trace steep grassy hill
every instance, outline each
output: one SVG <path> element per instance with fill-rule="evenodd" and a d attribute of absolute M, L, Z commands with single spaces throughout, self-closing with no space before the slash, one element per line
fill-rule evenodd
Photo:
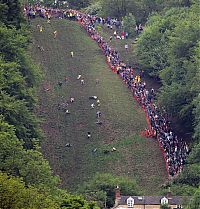
<path fill-rule="evenodd" d="M 139 133 L 147 126 L 144 113 L 133 99 L 131 93 L 117 75 L 112 73 L 105 61 L 105 58 L 95 42 L 90 39 L 84 30 L 78 23 L 65 20 L 52 20 L 51 24 L 47 24 L 45 20 L 37 19 L 32 22 L 33 38 L 33 44 L 31 50 L 32 57 L 41 67 L 44 73 L 44 80 L 39 93 L 40 99 L 40 104 L 38 113 L 43 120 L 42 127 L 46 135 L 46 139 L 42 145 L 43 153 L 49 161 L 55 173 L 61 177 L 62 181 L 62 186 L 71 190 L 75 190 L 80 183 L 89 179 L 97 172 L 109 172 L 118 175 L 123 175 L 132 178 L 136 178 L 146 194 L 156 194 L 159 190 L 159 186 L 167 179 L 164 161 L 160 150 L 156 140 L 142 138 Z M 103 124 L 98 126 L 95 122 L 97 122 L 96 113 L 99 109 L 102 114 L 101 120 Z M 95 101 L 89 100 L 89 96 L 97 95 L 101 104 L 98 108 Z M 68 102 L 68 106 L 64 108 L 69 110 L 71 114 L 66 114 L 58 105 Z M 77 78 L 80 73 L 84 78 L 86 84 L 82 85 Z M 53 38 L 53 32 L 57 29 L 58 35 L 56 39 Z M 39 32 L 37 25 L 43 25 L 43 32 Z M 105 153 L 105 151 L 110 151 L 114 147 L 118 150 L 114 152 Z M 87 135 L 87 131 L 91 132 L 92 137 L 88 140 Z M 69 103 L 70 97 L 75 97 L 74 103 Z M 96 106 L 93 110 L 90 105 L 94 102 Z M 73 147 L 65 147 L 66 143 L 70 143 Z M 72 50 L 74 53 L 74 57 L 69 56 Z M 58 82 L 63 82 L 62 86 L 58 86 Z M 99 84 L 96 84 L 96 79 L 99 79 Z M 67 76 L 67 82 L 63 81 Z"/>

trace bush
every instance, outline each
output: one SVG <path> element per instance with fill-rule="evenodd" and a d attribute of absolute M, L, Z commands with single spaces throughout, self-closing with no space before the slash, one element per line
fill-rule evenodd
<path fill-rule="evenodd" d="M 129 13 L 128 15 L 122 18 L 123 22 L 123 27 L 125 32 L 128 32 L 129 36 L 132 37 L 136 35 L 135 26 L 136 28 L 136 22 L 135 18 L 132 13 Z"/>

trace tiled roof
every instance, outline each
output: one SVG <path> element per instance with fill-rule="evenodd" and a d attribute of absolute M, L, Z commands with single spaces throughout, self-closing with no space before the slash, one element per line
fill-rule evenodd
<path fill-rule="evenodd" d="M 141 204 L 144 205 L 144 204 L 147 205 L 160 205 L 161 201 L 161 199 L 165 197 L 165 196 L 121 196 L 121 198 L 119 202 L 119 205 L 126 205 L 127 203 L 127 199 L 130 197 L 132 197 L 134 200 L 134 204 L 137 205 Z M 183 204 L 186 199 L 188 199 L 188 197 L 178 196 L 174 196 L 170 198 L 167 198 L 169 202 L 170 205 L 179 205 Z"/>

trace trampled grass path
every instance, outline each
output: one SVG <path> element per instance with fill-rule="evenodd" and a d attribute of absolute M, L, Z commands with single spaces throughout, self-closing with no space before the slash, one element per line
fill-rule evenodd
<path fill-rule="evenodd" d="M 127 176 L 130 178 L 135 178 L 143 190 L 145 194 L 157 194 L 160 186 L 167 178 L 163 157 L 156 140 L 142 138 L 139 133 L 147 126 L 144 112 L 133 99 L 131 93 L 117 75 L 112 73 L 105 61 L 105 58 L 97 44 L 89 38 L 83 28 L 76 22 L 65 20 L 52 20 L 51 24 L 47 24 L 45 20 L 37 19 L 32 22 L 33 38 L 33 44 L 31 50 L 31 54 L 35 61 L 40 65 L 44 75 L 44 79 L 39 94 L 40 99 L 38 113 L 44 121 L 42 125 L 46 138 L 42 145 L 43 153 L 49 161 L 54 173 L 60 175 L 62 182 L 62 186 L 71 190 L 76 190 L 77 186 L 83 182 L 88 180 L 97 172 L 108 172 L 118 175 Z M 67 108 L 72 113 L 68 115 L 58 108 L 58 104 L 68 101 L 70 97 L 74 97 L 75 101 L 72 105 L 70 102 Z M 101 106 L 94 109 L 90 107 L 92 101 L 87 98 L 93 95 L 97 95 L 100 100 Z M 96 113 L 99 109 L 102 113 L 103 125 L 96 125 Z M 77 78 L 78 74 L 84 75 L 85 85 L 81 85 Z M 68 82 L 59 87 L 58 82 L 63 81 L 66 76 L 68 78 Z M 37 28 L 38 23 L 44 27 L 44 31 L 41 34 Z M 114 146 L 118 151 L 105 154 L 105 149 L 110 151 Z M 56 29 L 58 33 L 58 37 L 54 40 L 53 33 Z M 86 138 L 89 130 L 92 135 L 91 139 Z M 69 148 L 65 147 L 65 143 L 71 143 L 72 147 Z M 100 83 L 96 85 L 96 78 L 100 79 Z M 39 50 L 38 45 L 43 47 L 44 51 Z M 72 50 L 74 53 L 74 57 L 69 56 Z M 94 148 L 98 151 L 93 152 Z"/>

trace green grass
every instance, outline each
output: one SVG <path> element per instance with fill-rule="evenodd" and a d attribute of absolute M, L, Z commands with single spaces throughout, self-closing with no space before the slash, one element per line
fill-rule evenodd
<path fill-rule="evenodd" d="M 44 80 L 39 93 L 39 105 L 38 114 L 44 120 L 42 127 L 45 133 L 46 137 L 42 145 L 42 149 L 44 154 L 49 161 L 54 173 L 60 176 L 62 181 L 62 186 L 74 192 L 78 185 L 94 176 L 96 172 L 108 172 L 118 175 L 122 175 L 137 179 L 138 183 L 144 191 L 145 194 L 157 194 L 159 191 L 159 187 L 166 179 L 166 172 L 163 158 L 157 142 L 151 139 L 147 139 L 140 137 L 140 132 L 147 126 L 144 112 L 133 99 L 131 93 L 126 86 L 117 75 L 113 73 L 106 64 L 105 59 L 96 43 L 89 38 L 83 28 L 76 22 L 72 22 L 65 20 L 53 20 L 51 24 L 47 24 L 44 20 L 37 19 L 32 22 L 33 38 L 33 42 L 31 50 L 31 54 L 34 59 L 41 67 L 44 73 Z M 75 103 L 69 104 L 68 108 L 72 114 L 67 115 L 62 111 L 57 108 L 58 103 L 65 101 L 69 101 L 69 97 L 75 97 Z M 101 101 L 101 106 L 94 109 L 90 108 L 91 101 L 87 98 L 93 95 L 97 95 Z M 99 126 L 95 124 L 97 110 L 102 111 L 102 117 L 103 125 Z M 58 81 L 62 81 L 66 75 L 70 81 L 61 87 L 57 85 Z M 85 81 L 85 86 L 81 85 L 79 80 L 76 79 L 78 74 L 83 74 Z M 38 32 L 37 24 L 44 25 L 44 33 Z M 104 151 L 112 149 L 114 146 L 118 151 L 105 154 Z M 53 39 L 53 31 L 58 30 L 58 35 L 57 39 Z M 92 133 L 91 139 L 87 139 L 87 130 Z M 65 144 L 69 142 L 74 146 L 66 149 Z M 45 51 L 43 52 L 38 49 L 38 45 L 42 46 Z M 74 57 L 70 58 L 70 51 L 74 51 Z M 43 87 L 50 87 L 50 91 L 45 91 Z M 96 78 L 100 79 L 100 83 L 96 85 Z M 97 147 L 97 152 L 91 152 Z"/>

